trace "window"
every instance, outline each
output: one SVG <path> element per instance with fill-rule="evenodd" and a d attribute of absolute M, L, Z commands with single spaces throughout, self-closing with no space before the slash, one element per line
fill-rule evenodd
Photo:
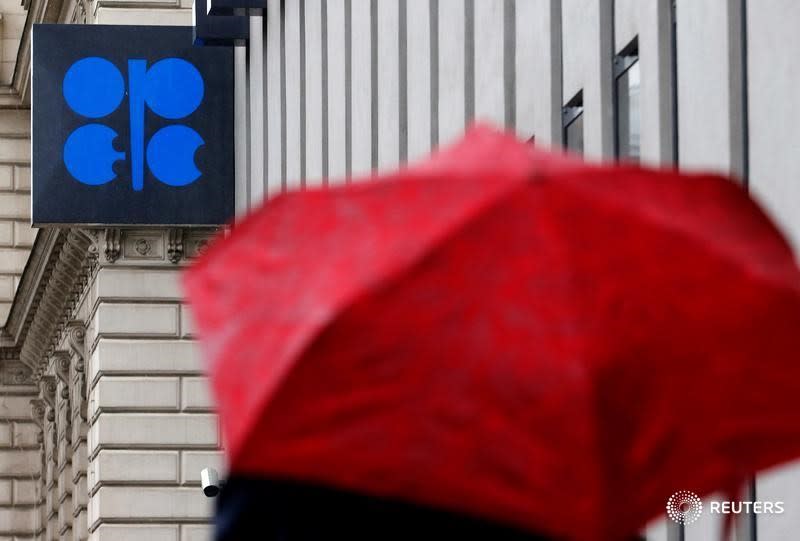
<path fill-rule="evenodd" d="M 567 150 L 574 153 L 582 154 L 584 148 L 583 117 L 583 98 L 581 89 L 563 108 L 562 114 L 563 118 L 563 133 L 564 145 Z"/>
<path fill-rule="evenodd" d="M 640 68 L 638 60 L 638 39 L 635 38 L 615 59 L 614 63 L 615 81 L 615 117 L 616 121 L 615 132 L 615 147 L 617 159 L 639 161 L 640 157 Z"/>

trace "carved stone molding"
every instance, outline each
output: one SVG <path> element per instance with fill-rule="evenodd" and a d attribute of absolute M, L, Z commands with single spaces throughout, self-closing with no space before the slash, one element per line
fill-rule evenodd
<path fill-rule="evenodd" d="M 43 424 L 46 410 L 46 406 L 43 400 L 37 398 L 30 401 L 31 407 L 31 418 L 36 425 L 41 429 L 45 428 Z"/>
<path fill-rule="evenodd" d="M 207 248 L 209 240 L 205 239 L 201 239 L 196 242 L 196 251 L 197 255 L 202 255 L 205 251 Z"/>
<path fill-rule="evenodd" d="M 85 324 L 79 320 L 72 320 L 67 323 L 65 330 L 67 343 L 70 349 L 59 362 L 59 376 L 65 384 L 64 390 L 66 395 L 61 397 L 68 400 L 68 408 L 71 413 L 74 407 L 83 421 L 87 421 L 87 393 L 85 369 Z M 72 361 L 74 355 L 74 364 Z M 65 359 L 67 363 L 63 364 Z"/>
<path fill-rule="evenodd" d="M 51 410 L 55 410 L 56 388 L 57 388 L 56 381 L 54 376 L 42 376 L 39 383 L 40 387 L 40 396 L 50 411 Z M 50 416 L 49 410 L 48 417 Z"/>
<path fill-rule="evenodd" d="M 72 320 L 67 323 L 66 329 L 67 335 L 67 342 L 72 353 L 78 357 L 78 363 L 82 366 L 85 361 L 85 338 L 86 332 L 84 322 L 77 320 Z"/>
<path fill-rule="evenodd" d="M 210 239 L 220 230 L 216 229 L 191 229 L 186 232 L 184 241 L 185 249 L 184 257 L 191 258 L 197 257 L 203 253 L 207 247 Z"/>
<path fill-rule="evenodd" d="M 30 369 L 18 361 L 19 357 L 19 350 L 17 347 L 15 356 L 4 357 L 0 358 L 0 385 L 30 385 L 34 383 Z"/>
<path fill-rule="evenodd" d="M 71 356 L 69 351 L 58 350 L 53 353 L 53 371 L 60 381 L 68 388 L 70 381 L 70 372 Z M 67 398 L 65 395 L 63 398 Z"/>
<path fill-rule="evenodd" d="M 152 262 L 165 260 L 166 248 L 166 234 L 164 230 L 158 229 L 123 229 L 121 232 L 121 252 L 120 261 L 133 262 L 147 261 L 148 263 Z"/>
<path fill-rule="evenodd" d="M 141 265 L 146 259 L 147 265 L 174 265 L 197 256 L 204 248 L 208 238 L 219 230 L 214 228 L 128 228 L 87 229 L 79 228 L 44 228 L 39 232 L 17 291 L 17 300 L 12 304 L 4 334 L 0 338 L 0 379 L 6 384 L 14 378 L 20 384 L 37 382 L 46 372 L 51 358 L 57 348 L 69 350 L 76 366 L 84 370 L 86 350 L 85 340 L 86 330 L 82 323 L 70 321 L 77 316 L 81 301 L 86 297 L 91 278 L 100 267 L 101 256 L 120 265 Z M 20 361 L 26 370 L 15 369 L 14 376 L 10 376 L 9 367 Z"/>
<path fill-rule="evenodd" d="M 119 228 L 107 228 L 104 233 L 104 245 L 105 243 L 104 251 L 106 262 L 113 263 L 119 258 L 121 251 L 121 233 Z"/>
<path fill-rule="evenodd" d="M 32 370 L 36 379 L 43 375 L 47 365 L 47 357 L 53 350 L 61 329 L 65 327 L 71 310 L 76 302 L 74 288 L 85 271 L 89 249 L 93 239 L 83 230 L 72 229 L 65 233 L 59 233 L 64 237 L 53 245 L 50 257 L 52 264 L 45 267 L 45 274 L 34 295 L 34 301 L 38 301 L 30 312 L 30 323 L 20 351 L 20 360 Z"/>
<path fill-rule="evenodd" d="M 177 228 L 175 229 L 170 229 L 168 236 L 168 244 L 167 255 L 170 262 L 177 264 L 182 259 L 184 250 L 184 233 L 183 229 Z"/>
<path fill-rule="evenodd" d="M 85 365 L 83 358 L 79 358 L 75 365 L 75 380 L 72 389 L 72 401 L 73 407 L 77 409 L 79 415 L 82 421 L 88 422 L 88 388 L 86 380 Z"/>
<path fill-rule="evenodd" d="M 39 385 L 40 390 L 39 395 L 45 408 L 44 422 L 42 426 L 45 437 L 49 440 L 53 450 L 55 449 L 57 444 L 56 410 L 56 392 L 57 386 L 55 376 L 45 375 L 40 378 Z M 56 463 L 56 453 L 52 451 L 52 459 Z"/>
<path fill-rule="evenodd" d="M 152 251 L 152 247 L 151 242 L 147 239 L 142 238 L 136 240 L 134 244 L 134 248 L 137 253 L 142 256 L 148 256 Z"/>
<path fill-rule="evenodd" d="M 71 445 L 72 436 L 71 423 L 71 414 L 72 410 L 71 403 L 71 396 L 72 380 L 70 372 L 72 357 L 70 351 L 60 350 L 56 350 L 53 355 L 52 370 L 60 383 L 61 390 L 59 396 L 55 399 L 56 420 L 56 433 L 65 439 L 68 445 Z"/>
<path fill-rule="evenodd" d="M 75 5 L 70 20 L 71 24 L 87 24 L 87 11 L 86 4 L 81 0 L 79 0 Z"/>
<path fill-rule="evenodd" d="M 6 348 L 0 348 L 0 361 L 6 361 L 13 360 L 19 358 L 19 348 L 8 347 Z"/>

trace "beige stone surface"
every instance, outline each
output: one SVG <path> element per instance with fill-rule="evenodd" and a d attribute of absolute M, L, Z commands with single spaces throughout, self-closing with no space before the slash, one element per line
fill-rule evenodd
<path fill-rule="evenodd" d="M 0 135 L 0 162 L 7 163 L 30 163 L 30 139 L 23 137 L 11 137 Z M 2 72 L 5 62 L 0 62 L 0 76 Z M 13 69 L 13 65 L 10 67 Z"/>
<path fill-rule="evenodd" d="M 6 193 L 0 192 L 0 218 L 26 219 L 30 217 L 30 198 L 27 194 L 21 193 Z"/>
<path fill-rule="evenodd" d="M 29 395 L 8 395 L 0 394 L 0 420 L 5 420 L 18 419 L 24 421 L 30 421 L 30 401 L 32 397 Z"/>
<path fill-rule="evenodd" d="M 30 220 L 30 112 L 25 110 L 0 110 L 0 328 L 5 324 L 10 306 L 5 284 L 9 280 L 13 281 L 19 278 L 27 261 L 33 239 L 34 232 L 26 225 L 27 230 L 22 229 L 21 224 L 28 224 Z M 2 7 L 2 20 L 0 24 L 0 84 L 10 80 L 9 65 L 12 70 L 26 12 L 18 2 L 14 6 Z"/>
<path fill-rule="evenodd" d="M 0 476 L 6 477 L 13 476 L 26 476 L 37 475 L 40 469 L 39 458 L 39 452 L 32 450 L 27 450 L 23 451 L 17 450 L 0 449 Z"/>
<path fill-rule="evenodd" d="M 92 541 L 179 541 L 179 525 L 127 524 L 103 524 L 94 531 Z"/>
<path fill-rule="evenodd" d="M 4 507 L 0 507 L 0 532 L 21 532 L 34 530 L 35 526 L 35 515 L 28 509 L 24 508 Z"/>
<path fill-rule="evenodd" d="M 30 420 L 30 404 L 31 394 L 5 395 L 0 391 L 0 539 L 7 533 L 23 534 L 26 532 L 33 533 L 35 526 L 34 508 L 26 507 L 35 502 L 35 490 L 33 486 L 40 472 L 41 457 L 38 449 L 22 448 L 15 441 L 18 423 L 14 419 Z M 2 391 L 8 392 L 9 387 L 3 387 Z M 13 391 L 20 392 L 19 388 Z"/>
<path fill-rule="evenodd" d="M 195 332 L 194 327 L 193 317 L 191 311 L 188 306 L 182 304 L 181 308 L 181 312 L 180 316 L 181 320 L 181 337 L 186 338 L 190 338 L 194 337 Z"/>
<path fill-rule="evenodd" d="M 178 483 L 179 452 L 175 451 L 139 451 L 117 450 L 105 450 L 100 452 L 92 462 L 92 468 L 93 486 L 98 484 L 119 482 L 156 483 Z"/>
<path fill-rule="evenodd" d="M 15 422 L 13 425 L 13 443 L 16 448 L 33 447 L 38 447 L 37 435 L 39 432 L 39 428 L 34 423 L 28 422 Z"/>
<path fill-rule="evenodd" d="M 192 25 L 191 13 L 191 9 L 168 9 L 126 8 L 124 2 L 121 7 L 98 7 L 96 14 L 97 22 L 101 24 L 123 24 L 176 25 Z"/>
<path fill-rule="evenodd" d="M 0 300 L 9 301 L 13 299 L 14 291 L 14 277 L 10 276 L 4 276 L 0 275 Z"/>
<path fill-rule="evenodd" d="M 142 339 L 138 340 L 110 339 L 100 338 L 90 360 L 90 379 L 94 381 L 99 374 L 115 374 L 146 373 L 151 375 L 162 374 L 199 374 L 203 371 L 197 344 L 191 341 L 183 340 L 150 340 Z"/>
<path fill-rule="evenodd" d="M 14 186 L 13 171 L 14 165 L 7 165 L 3 164 L 5 165 L 0 165 L 0 190 L 12 190 Z"/>
<path fill-rule="evenodd" d="M 209 414 L 150 414 L 104 413 L 97 417 L 90 430 L 89 451 L 91 456 L 95 450 L 108 446 L 139 446 L 194 447 L 215 447 L 218 443 L 217 416 Z"/>
<path fill-rule="evenodd" d="M 90 403 L 91 411 L 89 415 L 93 416 L 100 410 L 157 411 L 177 411 L 180 406 L 180 390 L 179 379 L 175 377 L 109 377 L 100 379 L 95 387 L 93 398 Z"/>
<path fill-rule="evenodd" d="M 205 519 L 212 515 L 213 500 L 205 497 L 201 490 L 194 488 L 170 487 L 153 487 L 141 486 L 132 491 L 130 487 L 111 486 L 100 488 L 90 502 L 95 520 L 134 521 L 144 521 L 173 520 L 177 519 L 190 520 Z"/>
<path fill-rule="evenodd" d="M 181 392 L 182 404 L 183 411 L 210 411 L 214 408 L 214 404 L 207 378 L 203 377 L 184 377 L 182 380 L 182 388 Z"/>
<path fill-rule="evenodd" d="M 14 245 L 14 222 L 10 221 L 0 221 L 0 247 L 10 247 Z M 16 276 L 11 275 L 7 277 L 12 279 Z"/>
<path fill-rule="evenodd" d="M 19 191 L 30 191 L 31 187 L 31 170 L 30 166 L 24 165 L 16 165 L 14 168 L 14 181 L 15 189 Z"/>
<path fill-rule="evenodd" d="M 0 505 L 10 505 L 13 501 L 12 499 L 13 481 L 0 479 Z"/>
<path fill-rule="evenodd" d="M 226 467 L 224 461 L 223 455 L 221 451 L 183 451 L 181 454 L 181 484 L 187 484 L 200 485 L 200 473 L 203 469 L 208 467 L 216 469 L 221 476 L 224 476 Z"/>
<path fill-rule="evenodd" d="M 33 245 L 38 229 L 31 226 L 28 221 L 13 221 L 14 239 L 14 245 L 17 247 L 22 247 L 29 248 Z"/>
<path fill-rule="evenodd" d="M 12 427 L 11 423 L 4 422 L 0 422 L 0 447 L 8 447 L 12 446 L 13 442 L 12 433 Z"/>
<path fill-rule="evenodd" d="M 210 519 L 212 502 L 205 497 L 199 487 L 199 471 L 204 467 L 221 467 L 218 427 L 199 355 L 200 351 L 187 328 L 187 311 L 181 302 L 180 269 L 160 258 L 144 259 L 123 248 L 120 260 L 114 265 L 103 265 L 88 288 L 87 348 L 91 351 L 88 366 L 90 426 L 87 445 L 89 464 L 87 487 L 89 494 L 87 516 L 90 540 L 138 538 L 142 535 L 165 540 L 201 539 L 209 533 L 205 525 L 184 529 L 188 524 L 160 526 L 159 522 L 196 522 Z M 166 249 L 158 231 L 130 231 L 123 235 L 123 246 L 132 239 L 147 237 L 160 254 Z"/>
<path fill-rule="evenodd" d="M 37 503 L 37 487 L 38 483 L 36 481 L 29 479 L 15 479 L 13 482 L 13 493 L 14 503 L 22 505 Z"/>
<path fill-rule="evenodd" d="M 98 308 L 96 316 L 97 330 L 99 334 L 130 335 L 152 335 L 178 336 L 178 306 L 174 304 L 118 304 L 102 303 Z"/>
<path fill-rule="evenodd" d="M 145 300 L 150 299 L 170 300 L 179 301 L 182 297 L 182 292 L 180 286 L 180 274 L 179 269 L 155 270 L 120 268 L 108 268 L 98 275 L 96 286 L 96 296 L 104 300 L 129 299 Z"/>
<path fill-rule="evenodd" d="M 29 249 L 4 248 L 0 248 L 0 274 L 11 275 L 20 275 L 23 270 L 29 254 Z"/>
<path fill-rule="evenodd" d="M 180 541 L 208 541 L 213 539 L 213 528 L 209 525 L 185 525 L 181 527 L 181 536 Z"/>

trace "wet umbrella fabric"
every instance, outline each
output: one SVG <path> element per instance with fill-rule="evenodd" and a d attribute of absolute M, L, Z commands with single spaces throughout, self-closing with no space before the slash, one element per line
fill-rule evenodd
<path fill-rule="evenodd" d="M 794 404 L 800 390 L 800 277 L 789 248 L 772 223 L 733 181 L 713 176 L 689 176 L 630 167 L 593 166 L 531 148 L 505 135 L 481 127 L 428 162 L 374 182 L 278 196 L 238 225 L 230 236 L 215 243 L 186 276 L 186 285 L 209 363 L 231 469 L 235 475 L 289 480 L 460 513 L 559 538 L 609 541 L 629 536 L 663 510 L 670 493 L 683 489 L 703 493 L 734 487 L 751 472 L 800 455 L 799 417 Z"/>

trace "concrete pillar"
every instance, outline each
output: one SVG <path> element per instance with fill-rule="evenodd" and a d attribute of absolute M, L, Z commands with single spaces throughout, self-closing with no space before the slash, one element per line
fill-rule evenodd
<path fill-rule="evenodd" d="M 634 39 L 638 39 L 638 49 L 641 78 L 640 105 L 640 128 L 641 132 L 640 149 L 641 162 L 655 166 L 672 164 L 674 160 L 674 139 L 673 58 L 672 33 L 673 27 L 672 0 L 657 0 L 650 2 L 641 2 L 637 0 L 617 0 L 615 4 L 614 51 L 616 55 Z"/>
<path fill-rule="evenodd" d="M 516 131 L 521 138 L 528 139 L 534 135 L 537 145 L 560 147 L 562 142 L 562 123 L 561 116 L 562 94 L 562 71 L 561 0 L 527 0 L 516 4 L 516 99 Z"/>
<path fill-rule="evenodd" d="M 712 170 L 741 177 L 744 172 L 743 94 L 741 0 L 711 0 L 699 2 L 692 0 L 676 0 L 677 31 L 677 57 L 679 164 L 683 170 Z"/>
<path fill-rule="evenodd" d="M 563 72 L 563 104 L 569 102 L 579 91 L 583 92 L 584 155 L 589 159 L 598 160 L 612 158 L 614 149 L 613 80 L 612 68 L 613 46 L 612 39 L 613 21 L 612 2 L 605 0 L 562 0 Z"/>

